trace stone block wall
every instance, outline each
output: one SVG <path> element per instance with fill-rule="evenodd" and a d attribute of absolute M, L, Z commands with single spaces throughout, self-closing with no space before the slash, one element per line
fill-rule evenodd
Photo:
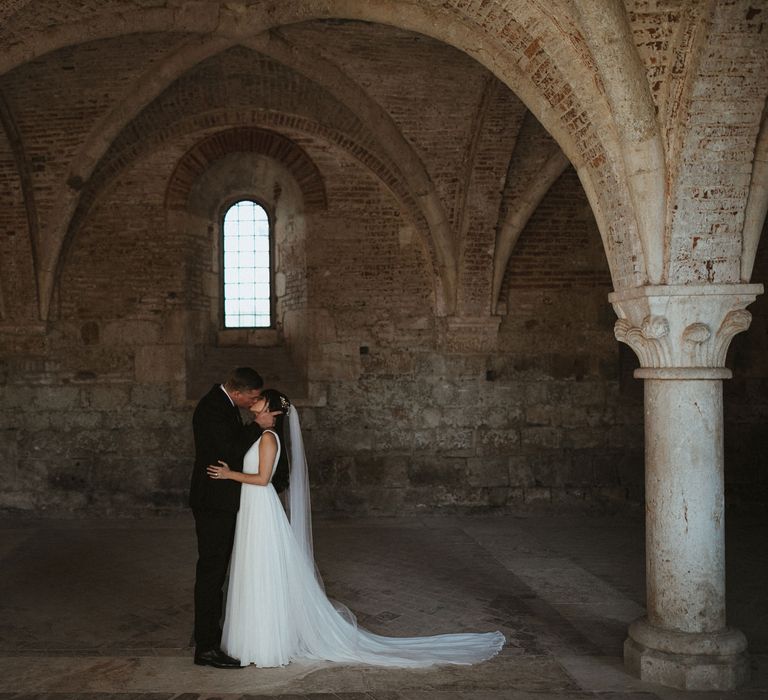
<path fill-rule="evenodd" d="M 435 315 L 423 244 L 404 221 L 391 194 L 360 166 L 320 143 L 304 145 L 327 182 L 328 207 L 307 232 L 308 372 L 315 396 L 299 396 L 317 507 L 320 511 L 390 513 L 438 508 L 622 503 L 640 497 L 642 477 L 642 416 L 639 402 L 626 406 L 619 381 L 618 346 L 612 336 L 613 317 L 606 297 L 610 289 L 596 229 L 572 171 L 562 177 L 524 233 L 511 266 L 534 250 L 550 248 L 550 265 L 580 261 L 570 280 L 556 272 L 557 288 L 538 279 L 508 291 L 507 314 L 494 334 L 478 326 L 461 327 Z M 182 140 L 131 167 L 93 210 L 72 244 L 62 278 L 58 316 L 44 335 L 18 335 L 6 348 L 2 393 L 5 480 L 0 488 L 0 507 L 33 512 L 131 512 L 184 508 L 192 451 L 190 423 L 193 404 L 185 395 L 185 347 L 200 342 L 186 321 L 207 291 L 195 266 L 184 267 L 189 250 L 177 221 L 170 237 L 163 206 L 165 185 L 188 140 Z"/>
<path fill-rule="evenodd" d="M 480 325 L 462 328 L 415 305 L 413 291 L 409 297 L 395 293 L 401 281 L 381 295 L 345 294 L 346 299 L 332 298 L 331 286 L 352 290 L 364 289 L 365 267 L 340 269 L 334 277 L 322 276 L 322 295 L 334 320 L 337 339 L 358 343 L 358 381 L 329 381 L 326 407 L 306 409 L 302 414 L 311 452 L 316 501 L 324 510 L 394 512 L 449 507 L 599 507 L 636 502 L 643 496 L 642 393 L 622 389 L 619 347 L 612 335 L 614 316 L 607 299 L 610 283 L 596 227 L 575 174 L 569 170 L 551 191 L 522 235 L 509 267 L 525 267 L 528 257 L 542 251 L 536 275 L 507 292 L 507 313 L 489 344 Z M 322 253 L 330 259 L 343 256 L 343 248 L 359 250 L 360 242 L 348 237 Z M 386 231 L 379 228 L 374 251 L 387 260 Z M 391 247 L 398 241 L 393 230 L 389 238 Z M 386 220 L 381 212 L 374 219 L 381 224 Z"/>
<path fill-rule="evenodd" d="M 291 384 L 304 423 L 316 508 L 323 512 L 396 514 L 446 508 L 633 507 L 643 500 L 643 383 L 631 377 L 637 361 L 613 336 L 614 313 L 606 299 L 613 286 L 593 214 L 574 170 L 566 170 L 538 206 L 513 249 L 498 300 L 490 298 L 492 253 L 507 174 L 513 168 L 520 125 L 530 120 L 522 103 L 488 72 L 458 51 L 411 33 L 352 23 L 295 26 L 285 40 L 322 47 L 311 79 L 248 47 L 231 48 L 182 73 L 118 132 L 95 168 L 65 243 L 49 320 L 39 322 L 31 255 L 22 254 L 32 235 L 23 189 L 31 186 L 39 202 L 38 234 L 46 240 L 61 227 L 55 194 L 88 137 L 95 149 L 94 122 L 131 105 L 122 89 L 164 55 L 166 37 L 147 38 L 143 60 L 137 36 L 85 45 L 47 55 L 0 79 L 0 90 L 13 109 L 30 157 L 29 183 L 15 170 L 18 148 L 0 133 L 0 252 L 3 256 L 0 341 L 0 510 L 40 513 L 138 513 L 184 508 L 192 455 L 190 374 L 219 350 L 215 224 L 202 204 L 224 195 L 222 184 L 238 189 L 237 172 L 267 173 L 260 196 L 274 203 L 278 218 L 278 326 L 268 340 L 228 343 L 226 355 L 253 364 L 268 377 L 285 376 L 289 355 L 303 381 Z M 764 503 L 768 302 L 763 297 L 753 306 L 753 329 L 735 339 L 729 360 L 737 378 L 726 383 L 726 484 L 733 504 Z M 298 205 L 306 194 L 288 164 L 244 148 L 216 153 L 179 205 L 169 205 L 169 184 L 192 149 L 222 131 L 271 128 L 316 166 L 324 195 L 309 214 Z M 418 205 L 424 183 L 434 185 L 433 214 L 459 252 L 457 314 L 441 309 L 430 227 Z M 359 114 L 380 107 L 403 137 L 389 144 L 385 128 L 372 133 Z M 763 242 L 753 281 L 768 283 L 768 256 Z M 326 54 L 362 88 L 357 92 L 324 65 Z M 61 103 L 48 99 L 57 89 L 66 97 Z M 489 315 L 497 300 L 503 316 Z"/>

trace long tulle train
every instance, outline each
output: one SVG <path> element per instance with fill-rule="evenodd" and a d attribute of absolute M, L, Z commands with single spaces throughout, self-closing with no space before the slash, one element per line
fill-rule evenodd
<path fill-rule="evenodd" d="M 384 637 L 359 628 L 343 606 L 335 607 L 315 577 L 314 567 L 297 544 L 277 494 L 272 486 L 243 485 L 231 566 L 222 647 L 227 653 L 240 659 L 243 665 L 252 664 L 261 667 L 281 666 L 298 659 L 324 660 L 350 664 L 366 664 L 397 667 L 421 667 L 439 664 L 473 664 L 492 657 L 500 651 L 505 641 L 501 633 L 467 633 L 405 638 Z"/>

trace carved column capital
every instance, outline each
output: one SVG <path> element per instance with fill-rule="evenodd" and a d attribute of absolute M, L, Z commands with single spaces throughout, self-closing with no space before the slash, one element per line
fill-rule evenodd
<path fill-rule="evenodd" d="M 610 294 L 609 298 L 619 318 L 614 327 L 616 339 L 627 344 L 637 353 L 642 368 L 635 375 L 644 378 L 729 378 L 731 372 L 725 368 L 726 354 L 732 338 L 749 327 L 752 315 L 744 309 L 763 291 L 763 285 L 733 284 L 735 285 L 651 286 L 623 290 Z"/>

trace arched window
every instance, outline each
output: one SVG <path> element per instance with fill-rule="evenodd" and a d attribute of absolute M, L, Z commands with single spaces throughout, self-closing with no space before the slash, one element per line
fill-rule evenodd
<path fill-rule="evenodd" d="M 225 328 L 261 327 L 271 327 L 273 320 L 272 307 L 272 237 L 270 217 L 264 207 L 252 200 L 242 200 L 236 202 L 226 210 L 223 220 L 223 300 Z"/>

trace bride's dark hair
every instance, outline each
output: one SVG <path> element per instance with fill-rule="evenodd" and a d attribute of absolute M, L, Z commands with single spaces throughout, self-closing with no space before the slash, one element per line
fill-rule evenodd
<path fill-rule="evenodd" d="M 267 400 L 267 409 L 269 412 L 280 411 L 280 414 L 276 416 L 274 430 L 277 434 L 280 440 L 281 445 L 280 456 L 272 480 L 272 484 L 279 493 L 287 488 L 289 480 L 288 451 L 284 438 L 284 433 L 283 428 L 286 415 L 291 407 L 291 403 L 287 396 L 281 392 L 275 389 L 266 389 L 261 391 L 261 397 Z"/>

